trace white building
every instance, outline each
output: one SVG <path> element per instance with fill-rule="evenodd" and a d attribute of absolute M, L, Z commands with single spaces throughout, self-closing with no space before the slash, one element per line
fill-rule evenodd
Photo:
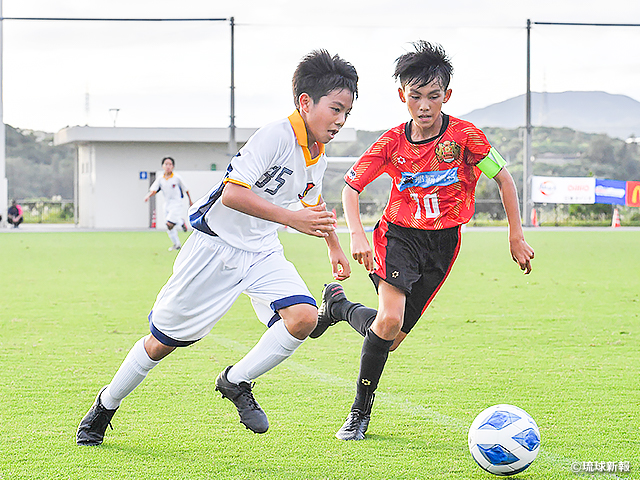
<path fill-rule="evenodd" d="M 161 173 L 161 159 L 167 156 L 174 158 L 176 164 L 175 170 L 183 179 L 194 201 L 205 193 L 224 176 L 230 157 L 228 150 L 229 128 L 135 128 L 74 126 L 61 129 L 54 137 L 55 145 L 74 144 L 77 149 L 75 172 L 75 193 L 76 222 L 79 227 L 100 229 L 121 228 L 145 228 L 151 225 L 154 209 L 156 213 L 156 224 L 161 229 L 164 225 L 162 195 L 154 196 L 148 204 L 142 201 L 155 175 Z M 236 128 L 236 140 L 239 149 L 257 129 Z M 342 142 L 356 141 L 355 129 L 343 129 L 333 141 Z M 186 218 L 188 203 L 185 197 L 184 212 Z"/>

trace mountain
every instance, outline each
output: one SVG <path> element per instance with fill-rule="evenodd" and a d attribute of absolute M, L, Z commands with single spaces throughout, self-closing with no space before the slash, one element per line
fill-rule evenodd
<path fill-rule="evenodd" d="M 531 92 L 532 108 L 531 117 L 533 126 L 558 127 L 567 127 L 577 131 L 589 133 L 603 133 L 615 138 L 626 139 L 632 136 L 640 136 L 640 102 L 627 96 L 596 91 L 569 91 L 556 93 L 547 93 Z M 480 128 L 495 127 L 512 129 L 525 126 L 525 95 L 521 95 L 481 109 L 480 108 L 460 117 L 470 121 Z"/>

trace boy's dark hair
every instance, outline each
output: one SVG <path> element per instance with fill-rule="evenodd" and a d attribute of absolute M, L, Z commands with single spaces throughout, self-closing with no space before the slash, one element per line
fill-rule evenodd
<path fill-rule="evenodd" d="M 164 157 L 161 162 L 161 165 L 163 165 L 166 159 L 170 160 L 173 166 L 175 167 L 175 162 L 173 158 L 171 157 Z"/>
<path fill-rule="evenodd" d="M 430 83 L 434 80 L 438 81 L 443 90 L 447 91 L 453 71 L 453 67 L 449 58 L 445 52 L 442 46 L 421 40 L 414 43 L 415 52 L 407 53 L 397 58 L 395 71 L 393 76 L 397 80 L 399 80 L 403 88 L 408 84 L 412 84 L 420 88 Z"/>
<path fill-rule="evenodd" d="M 307 93 L 316 104 L 324 96 L 335 90 L 348 89 L 356 99 L 358 94 L 357 89 L 358 75 L 353 65 L 336 55 L 331 56 L 325 49 L 312 51 L 304 57 L 298 65 L 294 73 L 292 83 L 295 107 L 299 107 L 299 96 L 303 93 Z"/>

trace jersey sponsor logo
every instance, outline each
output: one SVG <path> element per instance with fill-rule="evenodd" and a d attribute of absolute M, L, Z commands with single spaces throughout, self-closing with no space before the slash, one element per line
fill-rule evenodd
<path fill-rule="evenodd" d="M 401 191 L 411 187 L 415 187 L 426 188 L 434 186 L 447 186 L 459 182 L 458 172 L 458 168 L 452 168 L 447 170 L 427 172 L 419 172 L 415 173 L 409 172 L 402 172 L 402 176 L 398 186 L 398 190 Z"/>
<path fill-rule="evenodd" d="M 299 194 L 298 193 L 298 197 L 301 201 L 314 186 L 315 188 L 315 184 L 312 182 L 308 182 L 306 187 L 303 193 Z"/>
<path fill-rule="evenodd" d="M 435 153 L 436 157 L 440 163 L 451 163 L 460 156 L 461 147 L 454 141 L 445 141 L 440 143 L 436 146 Z"/>

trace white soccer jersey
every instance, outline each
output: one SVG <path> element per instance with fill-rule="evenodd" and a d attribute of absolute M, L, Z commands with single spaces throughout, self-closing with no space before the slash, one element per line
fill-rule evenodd
<path fill-rule="evenodd" d="M 286 208 L 299 201 L 306 206 L 314 206 L 319 204 L 321 196 L 322 180 L 327 164 L 324 152 L 324 145 L 320 144 L 320 154 L 315 158 L 311 158 L 304 121 L 297 110 L 290 117 L 265 126 L 257 131 L 240 150 L 230 163 L 225 178 L 206 195 L 195 202 L 189 211 L 190 222 L 194 228 L 209 235 L 218 236 L 228 244 L 237 248 L 255 252 L 272 250 L 280 245 L 277 234 L 279 224 L 248 215 L 222 205 L 221 198 L 224 187 L 228 181 L 251 189 L 256 194 L 274 204 Z"/>
<path fill-rule="evenodd" d="M 165 204 L 169 205 L 173 204 L 182 205 L 182 200 L 187 189 L 181 177 L 173 171 L 169 178 L 165 178 L 163 174 L 158 176 L 151 186 L 149 191 L 163 192 Z"/>

